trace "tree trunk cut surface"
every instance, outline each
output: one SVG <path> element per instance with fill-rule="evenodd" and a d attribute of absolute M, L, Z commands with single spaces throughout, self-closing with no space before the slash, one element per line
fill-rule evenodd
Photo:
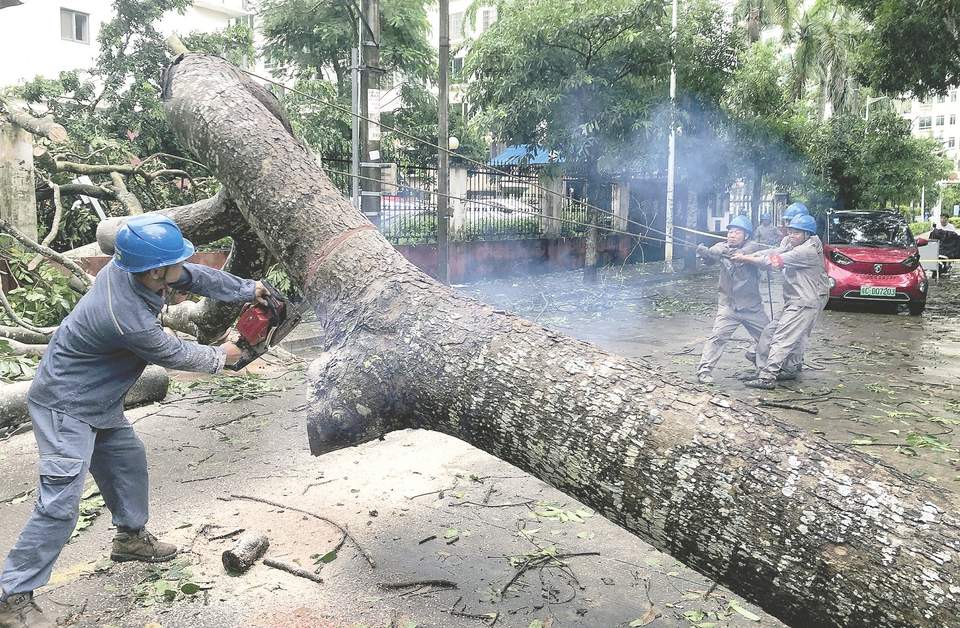
<path fill-rule="evenodd" d="M 666 379 L 643 360 L 622 358 L 481 304 L 440 285 L 407 263 L 335 189 L 309 153 L 247 89 L 229 64 L 214 57 L 187 54 L 166 73 L 164 96 L 168 118 L 179 139 L 213 170 L 257 236 L 303 289 L 326 333 L 324 348 L 309 370 L 311 402 L 308 427 L 311 450 L 316 454 L 372 440 L 391 430 L 416 427 L 448 433 L 515 465 L 578 499 L 645 540 L 795 626 L 949 626 L 960 616 L 960 527 L 955 496 L 877 464 L 875 460 L 794 429 L 763 412 L 702 388 Z"/>

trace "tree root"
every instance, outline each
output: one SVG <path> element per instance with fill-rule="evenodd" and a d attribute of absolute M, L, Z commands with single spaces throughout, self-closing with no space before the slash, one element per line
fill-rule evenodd
<path fill-rule="evenodd" d="M 550 562 L 556 562 L 558 567 L 563 565 L 562 560 L 574 557 L 591 556 L 599 556 L 600 552 L 580 552 L 574 553 L 538 556 L 527 560 L 519 567 L 514 575 L 499 592 L 500 596 L 504 595 L 511 585 L 513 585 L 523 574 L 532 569 L 549 566 Z"/>
<path fill-rule="evenodd" d="M 458 584 L 452 581 L 443 579 L 428 579 L 426 580 L 407 581 L 395 583 L 379 583 L 378 587 L 385 590 L 395 590 L 407 588 L 430 586 L 438 588 L 451 589 L 458 589 Z"/>

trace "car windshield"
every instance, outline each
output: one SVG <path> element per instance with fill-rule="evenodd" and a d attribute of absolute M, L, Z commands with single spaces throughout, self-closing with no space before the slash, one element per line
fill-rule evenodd
<path fill-rule="evenodd" d="M 864 246 L 873 247 L 890 246 L 906 248 L 913 245 L 914 241 L 906 223 L 901 217 L 893 214 L 833 214 L 828 221 L 828 244 Z"/>

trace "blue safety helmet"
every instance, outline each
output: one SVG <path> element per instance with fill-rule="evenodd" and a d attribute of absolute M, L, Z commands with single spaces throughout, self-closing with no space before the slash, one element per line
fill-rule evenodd
<path fill-rule="evenodd" d="M 184 238 L 181 231 L 174 221 L 165 216 L 154 214 L 146 214 L 130 218 L 119 230 L 116 237 L 114 261 L 117 267 L 127 272 L 136 273 L 179 263 L 194 255 L 194 244 Z"/>
<path fill-rule="evenodd" d="M 765 213 L 761 213 L 759 217 L 760 221 L 770 221 L 771 219 L 771 214 L 767 212 L 763 212 Z"/>
<path fill-rule="evenodd" d="M 817 231 L 816 219 L 808 214 L 802 214 L 794 217 L 787 226 L 792 229 L 802 230 L 814 235 Z"/>
<path fill-rule="evenodd" d="M 798 202 L 796 202 L 787 207 L 788 208 L 784 211 L 783 218 L 786 221 L 791 221 L 795 217 L 799 215 L 809 215 L 809 211 L 805 205 Z"/>
<path fill-rule="evenodd" d="M 751 237 L 753 233 L 753 226 L 749 218 L 743 215 L 738 215 L 728 223 L 728 230 L 732 228 L 738 228 L 745 232 L 747 238 Z"/>

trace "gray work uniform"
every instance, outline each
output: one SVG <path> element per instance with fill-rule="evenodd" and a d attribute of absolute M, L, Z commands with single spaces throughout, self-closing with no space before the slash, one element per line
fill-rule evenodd
<path fill-rule="evenodd" d="M 780 313 L 776 315 L 764 331 L 757 346 L 757 365 L 760 379 L 773 380 L 781 371 L 800 367 L 807 340 L 829 298 L 829 284 L 824 265 L 823 245 L 819 238 L 813 235 L 802 244 L 792 248 L 786 245 L 771 251 L 764 251 L 764 266 L 771 267 L 771 256 L 778 255 L 782 261 L 784 277 L 783 288 L 784 305 Z"/>
<path fill-rule="evenodd" d="M 759 288 L 759 272 L 756 266 L 732 261 L 728 257 L 736 253 L 751 254 L 763 248 L 758 242 L 748 242 L 739 248 L 732 248 L 724 241 L 705 250 L 699 249 L 706 264 L 719 262 L 720 268 L 718 310 L 711 335 L 705 342 L 698 371 L 702 374 L 711 372 L 721 358 L 725 346 L 739 327 L 743 326 L 756 342 L 770 320 L 764 310 Z"/>
<path fill-rule="evenodd" d="M 99 273 L 93 285 L 59 327 L 50 342 L 28 394 L 28 406 L 39 451 L 39 485 L 34 510 L 4 564 L 0 584 L 5 595 L 32 591 L 48 582 L 55 561 L 75 528 L 87 469 L 93 475 L 117 528 L 139 530 L 148 520 L 148 476 L 144 446 L 123 414 L 124 397 L 149 362 L 173 369 L 215 373 L 223 368 L 226 355 L 223 349 L 186 342 L 164 332 L 158 318 L 165 301 L 162 296 L 147 289 L 131 274 L 121 270 L 112 261 Z M 185 263 L 183 278 L 173 287 L 226 302 L 248 302 L 254 299 L 256 282 L 202 266 Z"/>
<path fill-rule="evenodd" d="M 771 246 L 777 245 L 781 240 L 783 236 L 778 228 L 772 225 L 761 225 L 755 230 L 754 237 L 758 243 Z"/>

